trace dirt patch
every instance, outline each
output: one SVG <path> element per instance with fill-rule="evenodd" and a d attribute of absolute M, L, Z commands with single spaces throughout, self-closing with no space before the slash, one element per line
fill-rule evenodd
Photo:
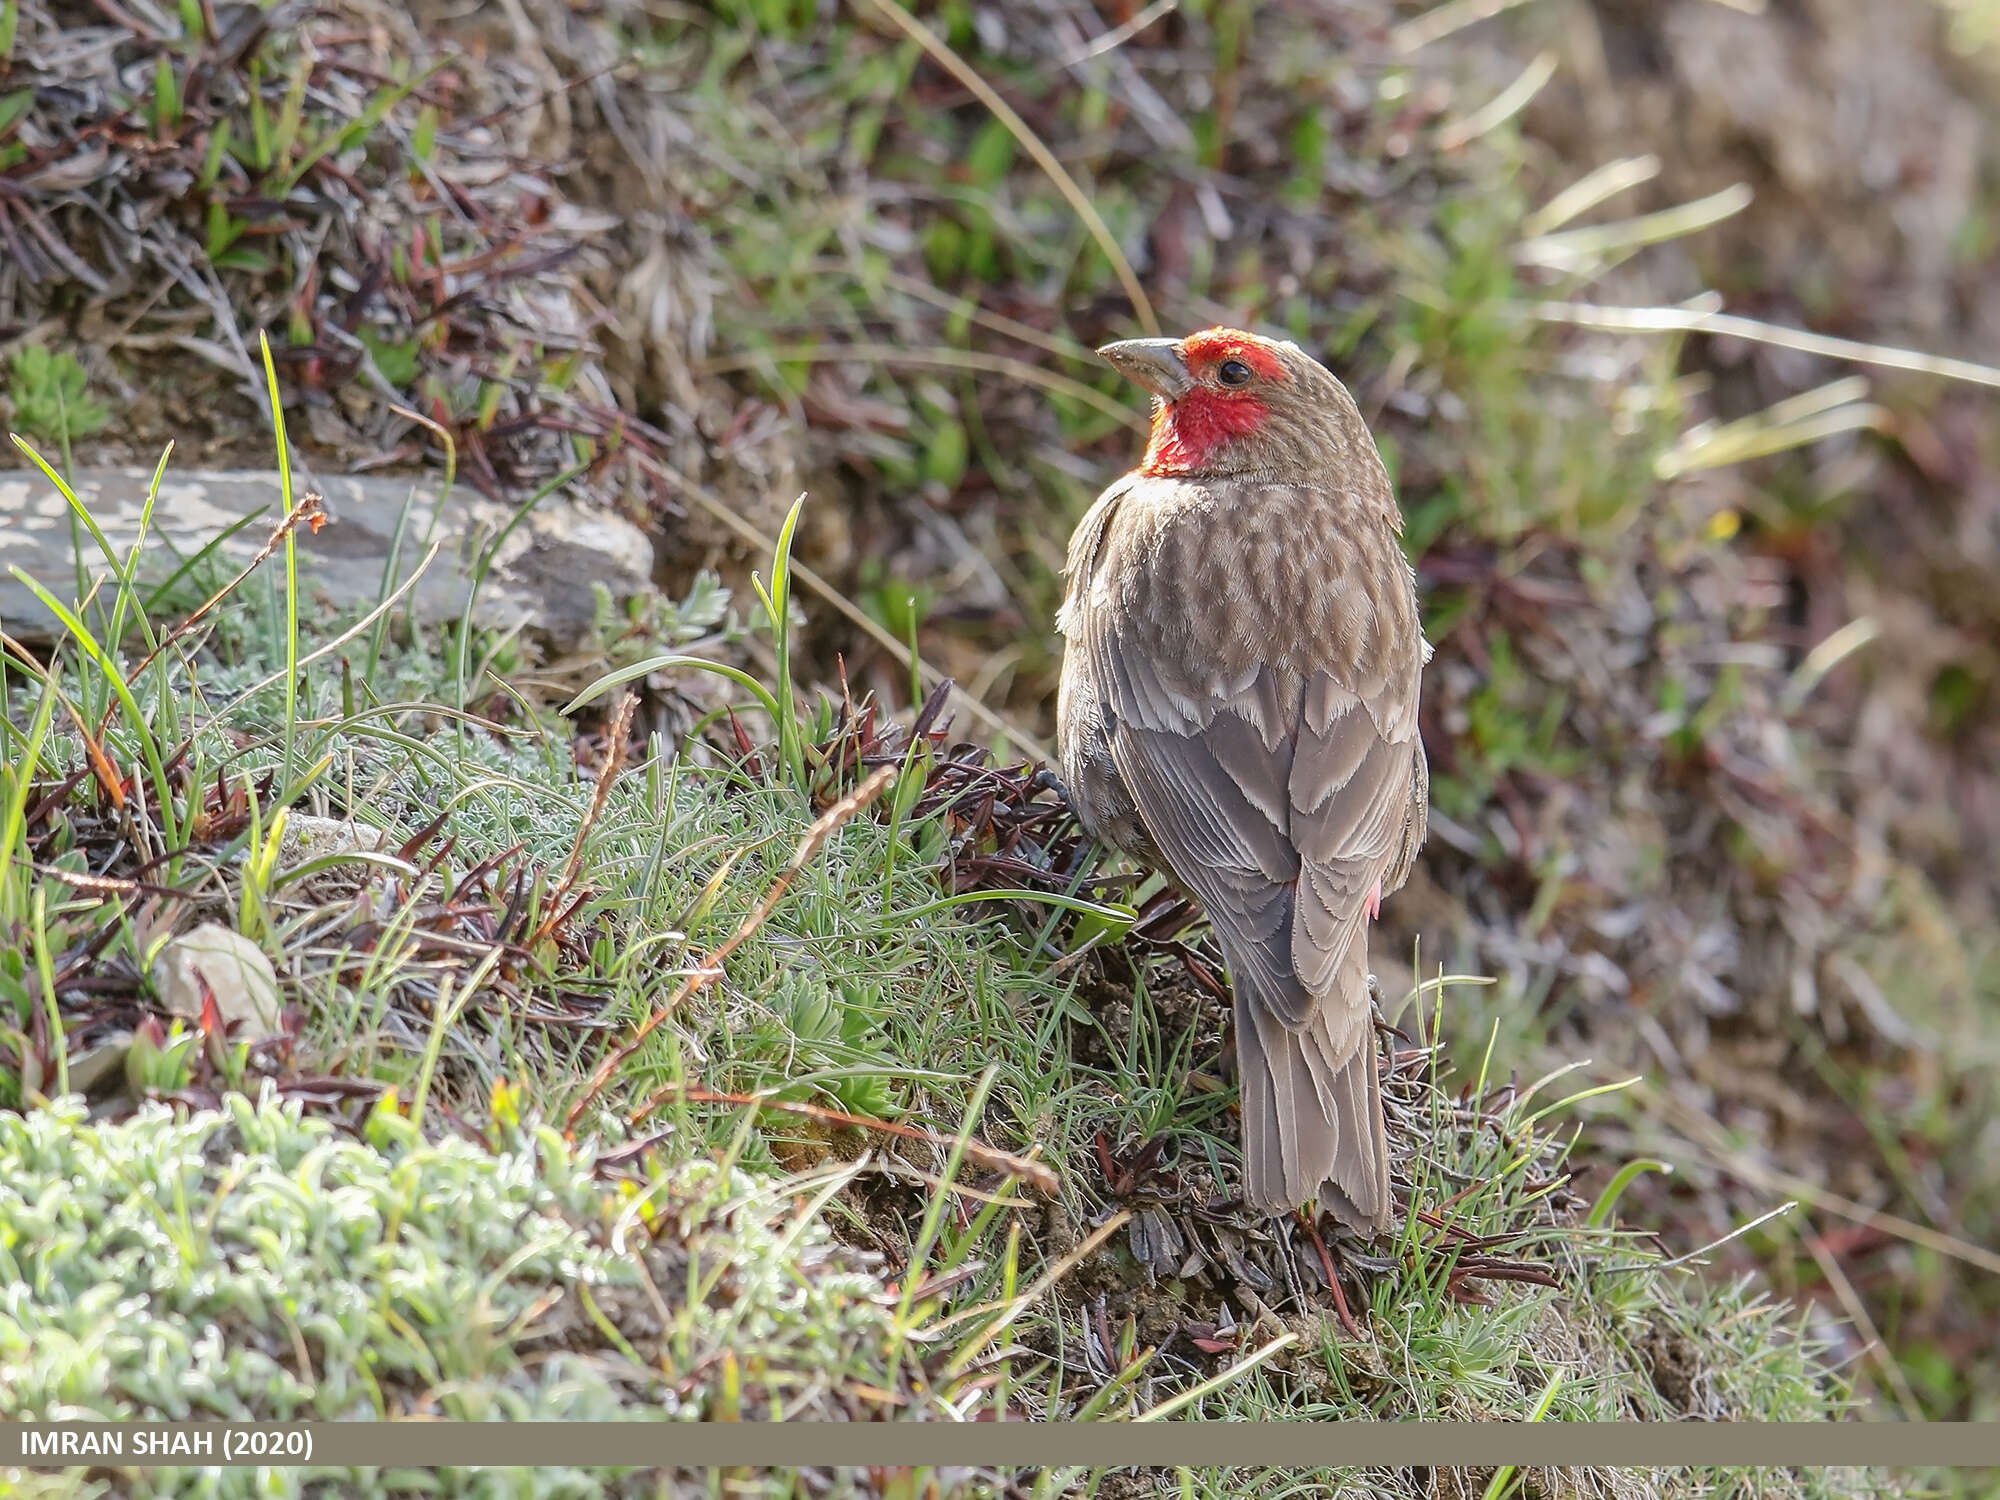
<path fill-rule="evenodd" d="M 108 430 L 72 440 L 71 451 L 78 468 L 123 466 L 151 468 L 171 441 L 176 467 L 252 469 L 276 467 L 274 439 L 262 408 L 243 393 L 240 380 L 197 360 L 152 352 L 127 352 L 114 359 L 107 348 L 83 338 L 64 346 L 84 351 L 86 373 L 117 402 L 117 419 Z M 0 468 L 20 468 L 28 462 L 11 443 L 0 451 Z M 38 434 L 35 445 L 53 462 L 59 455 L 60 445 Z"/>
<path fill-rule="evenodd" d="M 1681 1414 L 1692 1417 L 1699 1408 L 1695 1383 L 1700 1369 L 1699 1353 L 1678 1330 L 1655 1324 L 1649 1326 L 1637 1346 L 1656 1390 Z"/>

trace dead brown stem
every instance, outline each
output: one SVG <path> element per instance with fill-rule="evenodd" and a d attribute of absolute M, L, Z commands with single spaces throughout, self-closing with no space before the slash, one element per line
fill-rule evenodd
<path fill-rule="evenodd" d="M 590 805 L 581 821 L 562 875 L 547 901 L 548 914 L 537 928 L 529 946 L 534 946 L 548 937 L 566 914 L 564 903 L 580 872 L 585 846 L 592 830 L 600 819 L 616 777 L 624 763 L 626 743 L 637 701 L 636 695 L 628 690 L 621 694 L 606 732 L 605 751 Z"/>
<path fill-rule="evenodd" d="M 955 1136 L 904 1124 L 890 1122 L 809 1103 L 775 1100 L 749 1095 L 715 1091 L 689 1085 L 669 1084 L 648 1098 L 631 1119 L 635 1127 L 646 1119 L 658 1106 L 676 1097 L 699 1103 L 713 1103 L 767 1109 L 832 1124 L 844 1125 L 931 1144 L 948 1150 L 957 1142 Z M 965 1154 L 983 1167 L 1017 1177 L 1044 1194 L 1055 1194 L 1059 1179 L 1045 1164 L 968 1139 L 965 1143 Z"/>

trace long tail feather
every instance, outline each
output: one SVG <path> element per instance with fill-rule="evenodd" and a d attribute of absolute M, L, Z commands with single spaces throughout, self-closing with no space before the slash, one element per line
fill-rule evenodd
<path fill-rule="evenodd" d="M 1239 984 L 1235 1008 L 1247 1199 L 1254 1208 L 1276 1215 L 1315 1197 L 1347 1225 L 1365 1233 L 1388 1229 L 1392 1204 L 1375 1032 L 1369 1021 L 1365 943 L 1355 942 L 1342 963 L 1338 990 L 1327 996 L 1310 1021 L 1297 1031 L 1283 1025 L 1249 987 Z M 1359 1026 L 1336 1026 L 1336 1019 L 1359 1018 Z"/>

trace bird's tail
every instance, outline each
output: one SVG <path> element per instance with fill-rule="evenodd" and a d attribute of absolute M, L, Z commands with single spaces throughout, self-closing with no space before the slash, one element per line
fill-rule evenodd
<path fill-rule="evenodd" d="M 1314 1198 L 1350 1228 L 1376 1234 L 1389 1228 L 1391 1207 L 1386 1136 L 1378 1069 L 1378 1051 L 1369 998 L 1365 940 L 1358 934 L 1341 963 L 1333 992 L 1325 995 L 1304 1027 L 1291 1029 L 1239 981 L 1234 1006 L 1245 1165 L 1245 1197 L 1254 1208 L 1275 1216 Z"/>

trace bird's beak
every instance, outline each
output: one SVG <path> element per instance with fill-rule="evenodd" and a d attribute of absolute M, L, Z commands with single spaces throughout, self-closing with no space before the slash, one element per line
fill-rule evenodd
<path fill-rule="evenodd" d="M 1177 339 L 1147 338 L 1114 342 L 1101 347 L 1097 352 L 1123 374 L 1165 401 L 1172 402 L 1186 395 L 1195 385 Z"/>

